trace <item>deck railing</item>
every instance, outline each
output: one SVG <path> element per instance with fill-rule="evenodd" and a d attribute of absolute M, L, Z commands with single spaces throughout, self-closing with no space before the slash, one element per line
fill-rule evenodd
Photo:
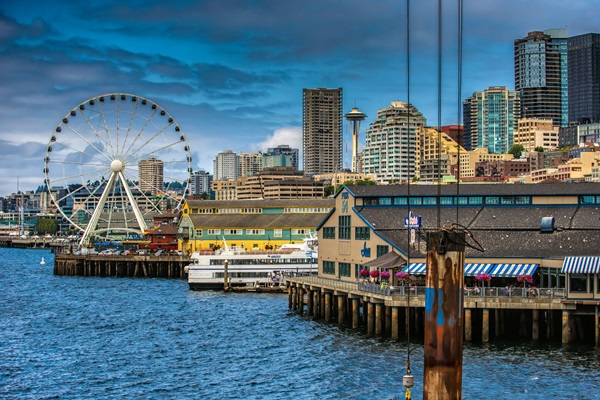
<path fill-rule="evenodd" d="M 333 278 L 327 278 L 301 273 L 286 273 L 287 278 L 292 278 L 301 277 L 302 283 L 309 283 L 337 290 L 352 290 L 387 296 L 398 297 L 409 296 L 425 296 L 426 286 L 390 286 L 386 284 L 375 283 L 362 280 L 358 282 L 346 281 Z M 533 288 L 499 287 L 486 287 L 477 289 L 471 287 L 464 290 L 464 298 L 565 298 L 565 290 L 562 288 Z"/>

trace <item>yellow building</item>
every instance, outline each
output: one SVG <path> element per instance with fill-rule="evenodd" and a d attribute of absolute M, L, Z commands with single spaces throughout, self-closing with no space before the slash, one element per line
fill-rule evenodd
<path fill-rule="evenodd" d="M 266 249 L 270 248 L 275 249 L 286 243 L 301 242 L 303 238 L 307 237 L 315 232 L 318 225 L 331 210 L 335 201 L 331 199 L 291 199 L 287 200 L 241 200 L 219 201 L 191 200 L 185 201 L 178 227 L 178 247 L 188 254 L 200 250 L 206 250 L 224 246 L 225 242 L 230 247 Z"/>

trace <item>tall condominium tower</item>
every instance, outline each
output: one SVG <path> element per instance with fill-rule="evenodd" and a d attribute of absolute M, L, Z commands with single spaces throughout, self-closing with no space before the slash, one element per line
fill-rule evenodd
<path fill-rule="evenodd" d="M 155 158 L 149 158 L 141 161 L 138 164 L 139 188 L 144 193 L 150 192 L 153 196 L 164 189 L 164 162 Z"/>
<path fill-rule="evenodd" d="M 377 183 L 405 182 L 412 180 L 415 175 L 416 132 L 421 127 L 426 125 L 426 119 L 421 112 L 408 102 L 394 101 L 389 107 L 379 110 L 375 121 L 371 123 L 366 132 L 366 143 L 363 153 L 363 173 L 375 175 Z"/>
<path fill-rule="evenodd" d="M 303 89 L 303 165 L 304 173 L 308 175 L 334 173 L 340 170 L 342 166 L 342 88 L 332 89 L 319 88 L 315 89 Z"/>
<path fill-rule="evenodd" d="M 213 162 L 213 166 L 214 180 L 218 180 L 237 179 L 240 175 L 240 169 L 239 156 L 231 150 L 225 150 L 225 151 L 218 153 L 216 158 Z"/>
<path fill-rule="evenodd" d="M 589 33 L 583 35 L 575 36 L 568 39 L 568 55 L 569 75 L 568 80 L 569 102 L 569 122 L 600 122 L 600 34 L 596 33 Z"/>
<path fill-rule="evenodd" d="M 566 126 L 568 122 L 567 36 L 567 29 L 552 29 L 542 32 L 538 31 L 530 32 L 527 37 L 515 40 L 514 45 L 515 89 L 519 93 L 521 100 L 521 116 L 528 118 L 552 119 L 555 126 Z"/>
<path fill-rule="evenodd" d="M 504 86 L 496 86 L 480 92 L 476 92 L 463 103 L 465 148 L 470 151 L 479 148 L 487 148 L 491 154 L 506 154 L 513 144 L 514 133 L 517 128 L 517 121 L 520 117 L 520 104 L 518 92 L 509 90 Z"/>

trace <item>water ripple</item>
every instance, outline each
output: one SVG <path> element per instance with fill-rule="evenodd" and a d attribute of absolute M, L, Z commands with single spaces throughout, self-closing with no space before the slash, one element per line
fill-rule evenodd
<path fill-rule="evenodd" d="M 10 399 L 86 399 L 109 398 L 182 399 L 285 399 L 388 399 L 405 397 L 402 383 L 407 344 L 369 337 L 364 333 L 314 321 L 288 312 L 286 295 L 190 292 L 185 282 L 178 280 L 57 277 L 52 275 L 52 254 L 39 250 L 0 249 L 0 397 Z M 534 344 L 494 343 L 486 345 L 465 344 L 463 361 L 463 396 L 464 400 L 553 398 L 598 399 L 597 384 L 600 378 L 600 352 L 593 348 Z M 416 384 L 412 398 L 422 397 L 422 348 L 415 344 L 411 359 Z M 43 267 L 38 264 L 43 255 L 49 263 Z"/>

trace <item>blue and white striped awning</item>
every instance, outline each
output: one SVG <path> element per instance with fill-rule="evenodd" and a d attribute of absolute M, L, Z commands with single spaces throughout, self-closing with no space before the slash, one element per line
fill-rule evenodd
<path fill-rule="evenodd" d="M 566 257 L 563 263 L 562 267 L 561 272 L 566 273 L 593 273 L 595 274 L 600 273 L 600 257 Z"/>
<path fill-rule="evenodd" d="M 520 275 L 528 275 L 532 276 L 537 269 L 540 264 L 497 264 L 492 270 L 490 274 L 493 277 L 508 277 L 512 278 L 517 277 Z"/>
<path fill-rule="evenodd" d="M 479 274 L 485 273 L 489 273 L 489 271 L 496 265 L 494 264 L 475 264 L 469 263 L 464 265 L 464 276 L 475 276 Z"/>
<path fill-rule="evenodd" d="M 425 275 L 426 273 L 426 263 L 410 263 L 408 266 L 403 269 L 403 272 L 407 272 L 412 275 Z"/>

